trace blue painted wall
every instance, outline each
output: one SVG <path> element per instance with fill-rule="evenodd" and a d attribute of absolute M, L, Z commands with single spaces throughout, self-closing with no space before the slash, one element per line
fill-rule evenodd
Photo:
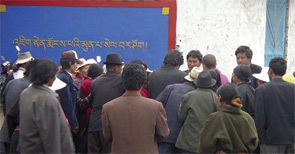
<path fill-rule="evenodd" d="M 54 60 L 59 64 L 60 57 L 62 52 L 68 50 L 73 50 L 77 51 L 79 58 L 96 58 L 96 56 L 101 56 L 103 62 L 108 53 L 119 53 L 125 62 L 129 62 L 135 59 L 139 59 L 145 62 L 153 69 L 159 68 L 163 61 L 165 54 L 168 49 L 168 15 L 162 15 L 162 8 L 115 8 L 93 7 L 67 7 L 45 6 L 16 6 L 6 5 L 6 12 L 0 12 L 1 24 L 1 30 L 0 53 L 6 60 L 15 61 L 17 54 L 16 45 L 20 45 L 21 52 L 30 51 L 33 56 L 37 58 L 48 57 Z"/>

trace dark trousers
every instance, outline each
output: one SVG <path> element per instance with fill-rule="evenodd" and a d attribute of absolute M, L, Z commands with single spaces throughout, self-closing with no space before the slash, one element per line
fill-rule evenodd
<path fill-rule="evenodd" d="M 18 147 L 19 141 L 19 135 L 20 131 L 18 130 L 14 130 L 13 134 L 12 135 L 10 146 L 10 153 L 19 153 L 19 145 Z"/>
<path fill-rule="evenodd" d="M 260 153 L 287 153 L 290 154 L 288 153 L 292 154 L 290 153 L 294 154 L 295 152 L 295 144 L 291 145 L 275 145 L 261 144 L 260 147 Z"/>
<path fill-rule="evenodd" d="M 88 153 L 110 153 L 111 151 L 111 142 L 109 142 L 105 141 L 103 135 L 102 131 L 99 131 L 95 132 L 88 132 Z"/>
<path fill-rule="evenodd" d="M 160 154 L 163 153 L 161 154 L 168 153 L 181 153 L 182 151 L 182 150 L 176 147 L 175 148 L 175 144 L 166 142 L 162 142 L 158 144 L 158 150 Z"/>

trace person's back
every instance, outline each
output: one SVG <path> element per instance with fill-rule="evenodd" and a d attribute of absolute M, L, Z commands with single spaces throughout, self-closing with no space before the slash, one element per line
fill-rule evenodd
<path fill-rule="evenodd" d="M 255 96 L 262 96 L 263 100 L 259 99 L 262 97 L 255 98 L 256 110 L 255 114 L 259 114 L 256 117 L 256 121 L 257 125 L 261 126 L 262 125 L 266 125 L 265 131 L 260 132 L 263 138 L 260 143 L 273 144 L 294 144 L 294 128 L 295 122 L 294 124 L 294 119 L 295 111 L 294 113 L 295 93 L 295 85 L 287 82 L 282 79 L 272 79 L 271 81 L 262 85 L 257 88 L 255 92 Z M 263 119 L 265 118 L 265 121 L 260 121 Z"/>
<path fill-rule="evenodd" d="M 165 115 L 165 111 L 160 102 L 140 96 L 140 94 L 130 93 L 122 96 L 104 105 L 103 110 L 107 111 L 109 112 L 103 112 L 102 114 L 108 117 L 109 123 L 105 120 L 107 124 L 110 128 L 112 132 L 111 136 L 105 136 L 105 139 L 113 141 L 112 144 L 112 153 L 157 153 L 157 142 L 162 140 L 168 136 L 168 133 L 161 130 L 165 127 L 168 131 L 168 126 L 163 124 L 161 117 Z"/>
<path fill-rule="evenodd" d="M 177 147 L 185 151 L 190 152 L 199 153 L 199 148 L 200 136 L 199 134 L 205 123 L 205 122 L 211 113 L 218 111 L 218 107 L 216 101 L 216 94 L 210 89 L 216 82 L 211 76 L 210 71 L 204 71 L 199 74 L 198 78 L 193 81 L 198 87 L 197 89 L 189 92 L 184 95 L 178 112 L 178 116 L 180 120 L 184 121 L 184 123 L 176 142 L 176 147 Z"/>
<path fill-rule="evenodd" d="M 187 74 L 185 72 L 178 70 L 181 64 L 182 66 L 183 62 L 183 57 L 181 53 L 177 50 L 169 50 L 166 54 L 164 61 L 164 65 L 160 68 L 152 72 L 150 75 L 148 83 L 148 90 L 150 94 L 150 98 L 151 98 L 155 99 L 162 91 L 167 85 L 177 83 L 181 83 L 185 81 L 184 78 Z"/>
<path fill-rule="evenodd" d="M 89 131 L 98 131 L 102 130 L 101 123 L 101 111 L 102 107 L 105 103 L 114 99 L 120 96 L 124 93 L 124 90 L 122 86 L 122 82 L 121 75 L 113 72 L 107 72 L 107 73 L 98 77 L 94 80 L 92 81 L 91 92 L 91 98 L 93 98 L 93 102 L 92 106 L 93 108 L 90 116 Z"/>
<path fill-rule="evenodd" d="M 295 100 L 295 85 L 287 82 L 282 79 L 282 77 L 285 73 L 287 68 L 286 62 L 287 61 L 280 57 L 276 57 L 270 60 L 268 73 L 270 80 L 270 82 L 263 84 L 256 89 L 255 94 L 255 121 L 258 133 L 260 146 L 260 151 L 263 153 L 294 153 L 295 141 L 295 131 L 294 133 L 295 125 L 294 120 L 295 110 L 294 106 Z"/>
<path fill-rule="evenodd" d="M 249 153 L 255 150 L 258 144 L 258 138 L 254 120 L 249 114 L 241 110 L 242 104 L 239 97 L 237 88 L 234 84 L 230 83 L 221 86 L 216 93 L 218 96 L 217 101 L 218 105 L 222 110 L 211 114 L 207 120 L 200 134 L 200 153 L 222 153 L 221 151 L 228 153 Z"/>
<path fill-rule="evenodd" d="M 140 91 L 143 84 L 146 79 L 146 72 L 143 66 L 137 63 L 133 63 L 131 62 L 125 66 L 122 75 L 122 80 L 123 86 L 126 91 L 123 95 L 105 104 L 102 109 L 102 116 L 103 136 L 106 141 L 112 141 L 111 153 L 157 153 L 158 151 L 157 143 L 165 139 L 169 134 L 169 129 L 166 120 L 166 114 L 162 104 L 158 101 L 141 96 Z"/>

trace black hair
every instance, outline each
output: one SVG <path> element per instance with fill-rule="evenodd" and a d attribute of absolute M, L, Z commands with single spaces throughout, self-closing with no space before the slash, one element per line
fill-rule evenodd
<path fill-rule="evenodd" d="M 240 98 L 240 96 L 238 94 L 238 90 L 236 85 L 232 83 L 228 83 L 226 84 L 225 84 L 219 87 L 217 91 L 216 92 L 217 96 L 221 95 L 221 100 L 219 101 L 223 102 L 227 102 L 225 103 L 232 105 L 230 106 L 237 107 L 231 103 L 232 100 L 236 98 Z M 241 104 L 243 103 L 241 101 L 237 101 Z"/>
<path fill-rule="evenodd" d="M 146 71 L 143 66 L 137 63 L 129 63 L 124 67 L 122 75 L 123 88 L 124 86 L 125 90 L 140 90 L 140 89 L 145 81 L 146 81 L 147 77 L 147 75 Z"/>
<path fill-rule="evenodd" d="M 191 50 L 187 55 L 186 59 L 188 60 L 189 57 L 197 58 L 200 62 L 202 62 L 202 58 L 203 56 L 199 50 Z"/>
<path fill-rule="evenodd" d="M 216 60 L 215 56 L 211 54 L 208 54 L 204 56 L 202 60 L 203 65 L 204 65 L 209 69 L 215 69 L 217 64 L 216 65 Z"/>
<path fill-rule="evenodd" d="M 233 71 L 236 77 L 237 76 L 241 81 L 248 82 L 250 81 L 252 77 L 252 73 L 250 67 L 246 66 L 248 65 L 241 64 L 237 66 L 236 66 Z"/>
<path fill-rule="evenodd" d="M 245 54 L 247 58 L 252 58 L 253 54 L 252 50 L 247 46 L 241 46 L 237 48 L 235 52 L 236 57 L 238 55 L 236 54 L 243 53 Z"/>
<path fill-rule="evenodd" d="M 88 70 L 88 77 L 89 77 L 94 80 L 94 79 L 103 73 L 103 69 L 101 65 L 97 64 L 91 64 Z"/>
<path fill-rule="evenodd" d="M 40 59 L 34 60 L 33 65 L 34 65 L 31 72 L 31 76 L 30 81 L 31 81 L 33 85 L 42 85 L 48 83 L 50 79 L 51 79 L 56 75 L 58 68 L 57 64 L 53 61 L 49 59 L 45 58 Z"/>
<path fill-rule="evenodd" d="M 67 58 L 61 58 L 60 60 L 60 64 L 63 69 L 68 69 L 72 66 L 71 65 L 75 64 L 76 60 L 75 59 Z"/>
<path fill-rule="evenodd" d="M 287 64 L 286 60 L 285 60 L 281 57 L 276 57 L 272 59 L 271 59 L 269 63 L 269 68 L 273 71 L 275 75 L 283 76 L 285 73 L 287 68 Z"/>
<path fill-rule="evenodd" d="M 146 71 L 148 67 L 147 66 L 143 61 L 139 60 L 134 60 L 129 63 L 136 63 L 140 64 L 144 66 L 144 67 Z"/>
<path fill-rule="evenodd" d="M 23 76 L 29 76 L 34 66 L 34 62 L 35 64 L 34 60 L 29 61 L 26 65 L 26 68 L 23 74 L 25 75 Z"/>
<path fill-rule="evenodd" d="M 217 89 L 221 86 L 221 82 L 219 72 L 215 69 L 211 69 L 209 70 L 212 78 L 216 80 L 216 84 L 212 87 L 211 88 L 215 93 Z"/>
<path fill-rule="evenodd" d="M 178 65 L 180 65 L 178 66 L 182 65 L 184 60 L 183 57 L 182 53 L 180 51 L 176 50 L 172 49 L 174 50 L 168 50 L 165 56 L 164 61 L 163 60 L 164 65 L 170 65 L 174 67 Z"/>

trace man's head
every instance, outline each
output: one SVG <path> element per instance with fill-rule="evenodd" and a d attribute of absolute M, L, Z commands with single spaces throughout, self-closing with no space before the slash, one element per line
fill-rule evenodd
<path fill-rule="evenodd" d="M 203 69 L 206 70 L 215 69 L 217 64 L 216 65 L 216 60 L 215 56 L 211 54 L 208 54 L 204 56 L 202 60 L 203 65 Z"/>
<path fill-rule="evenodd" d="M 106 61 L 103 63 L 107 65 L 106 66 L 107 72 L 114 72 L 118 74 L 120 74 L 122 71 L 123 61 L 120 55 L 118 54 L 108 54 L 106 58 Z"/>
<path fill-rule="evenodd" d="M 247 46 L 240 46 L 240 48 L 239 46 L 235 52 L 237 63 L 238 64 L 244 64 L 248 66 L 251 64 L 251 61 L 253 53 L 251 49 Z"/>
<path fill-rule="evenodd" d="M 75 73 L 75 72 L 77 68 L 77 64 L 81 64 L 83 62 L 78 59 L 77 54 L 74 50 L 71 50 L 63 52 L 60 60 L 60 64 L 62 67 L 64 69 L 71 73 Z"/>
<path fill-rule="evenodd" d="M 26 51 L 28 52 L 20 53 L 17 55 L 17 59 L 15 63 L 19 69 L 20 66 L 21 67 L 26 68 L 26 64 L 30 61 L 34 59 L 31 55 L 30 51 Z"/>
<path fill-rule="evenodd" d="M 286 60 L 285 60 L 281 57 L 276 57 L 272 59 L 271 59 L 269 63 L 269 69 L 268 74 L 270 79 L 274 78 L 274 77 L 278 76 L 282 77 L 285 73 L 287 68 L 287 64 Z"/>
<path fill-rule="evenodd" d="M 191 50 L 187 55 L 187 63 L 189 71 L 190 72 L 193 68 L 193 67 L 197 66 L 198 68 L 201 64 L 203 55 L 201 54 L 199 50 Z"/>
<path fill-rule="evenodd" d="M 122 75 L 123 88 L 124 86 L 125 90 L 140 90 L 143 84 L 146 80 L 147 76 L 145 69 L 143 66 L 137 63 L 129 63 L 124 67 Z"/>
<path fill-rule="evenodd" d="M 181 52 L 177 50 L 168 50 L 165 56 L 164 60 L 163 64 L 164 62 L 164 65 L 169 65 L 173 67 L 178 67 L 179 69 L 179 65 L 180 67 L 183 63 L 183 59 L 184 60 Z"/>

